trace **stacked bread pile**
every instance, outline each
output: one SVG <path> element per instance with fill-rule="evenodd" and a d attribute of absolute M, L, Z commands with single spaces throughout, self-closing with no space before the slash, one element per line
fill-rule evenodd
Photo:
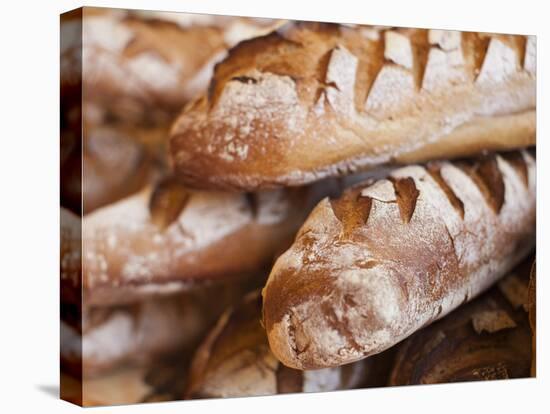
<path fill-rule="evenodd" d="M 535 42 L 533 37 L 446 31 L 205 17 L 191 21 L 180 14 L 130 15 L 120 12 L 94 12 L 84 19 L 82 205 L 62 189 L 64 223 L 80 221 L 70 212 L 83 208 L 82 234 L 69 228 L 62 235 L 62 289 L 67 310 L 63 328 L 69 343 L 82 336 L 82 348 L 62 355 L 65 367 L 81 366 L 89 404 L 320 391 L 372 386 L 529 376 L 532 357 L 528 286 L 535 239 Z M 71 246 L 82 239 L 82 258 L 71 257 Z M 61 169 L 67 173 L 74 163 L 69 150 Z M 122 394 L 105 399 L 106 388 Z M 83 306 L 73 302 L 82 288 Z"/>

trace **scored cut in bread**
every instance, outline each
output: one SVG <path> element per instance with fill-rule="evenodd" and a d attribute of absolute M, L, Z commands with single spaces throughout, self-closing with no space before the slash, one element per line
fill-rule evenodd
<path fill-rule="evenodd" d="M 172 159 L 178 176 L 188 184 L 199 188 L 252 189 L 304 184 L 328 176 L 333 176 L 388 163 L 406 163 L 476 154 L 483 150 L 509 150 L 531 145 L 535 143 L 536 37 L 420 29 L 398 29 L 301 22 L 290 22 L 269 35 L 242 42 L 230 51 L 229 56 L 217 65 L 207 93 L 186 107 L 172 127 L 170 147 Z"/>

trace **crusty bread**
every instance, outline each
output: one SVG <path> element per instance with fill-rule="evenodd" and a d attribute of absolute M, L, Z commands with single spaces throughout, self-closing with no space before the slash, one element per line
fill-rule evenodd
<path fill-rule="evenodd" d="M 516 268 L 492 289 L 472 302 L 461 307 L 441 320 L 414 334 L 400 344 L 388 385 L 428 384 L 464 381 L 486 380 L 528 377 L 531 363 L 530 331 L 526 309 L 528 293 L 529 272 L 532 258 Z"/>
<path fill-rule="evenodd" d="M 191 191 L 169 177 L 118 202 L 99 209 L 84 217 L 82 223 L 82 275 L 84 300 L 91 305 L 105 305 L 133 301 L 140 297 L 167 293 L 199 287 L 210 282 L 220 282 L 249 275 L 271 263 L 275 256 L 289 246 L 297 230 L 318 198 L 311 188 L 275 190 L 251 194 Z"/>
<path fill-rule="evenodd" d="M 202 188 L 232 188 L 249 190 L 287 185 L 296 185 L 385 163 L 414 162 L 431 159 L 472 155 L 484 150 L 506 150 L 532 145 L 535 141 L 536 44 L 533 37 L 416 29 L 394 29 L 295 22 L 288 23 L 269 35 L 240 43 L 216 68 L 208 92 L 187 107 L 173 125 L 170 144 L 173 162 L 179 176 L 190 185 Z"/>
<path fill-rule="evenodd" d="M 206 89 L 214 64 L 223 57 L 229 48 L 239 41 L 249 37 L 262 34 L 274 27 L 276 21 L 259 21 L 240 18 L 211 18 L 206 21 L 188 19 L 190 24 L 183 24 L 183 19 L 176 20 L 167 18 L 168 14 L 129 13 L 125 10 L 91 8 L 83 8 L 82 38 L 82 55 L 83 99 L 87 102 L 94 102 L 105 116 L 128 124 L 141 126 L 166 125 L 189 99 Z M 70 49 L 64 54 L 70 57 Z M 78 49 L 73 49 L 76 54 L 80 53 Z"/>
<path fill-rule="evenodd" d="M 261 316 L 261 296 L 259 290 L 248 294 L 239 305 L 226 311 L 195 353 L 184 398 L 210 398 L 254 396 L 296 392 L 318 392 L 354 388 L 368 381 L 371 360 L 366 360 L 346 366 L 313 371 L 299 371 L 283 366 L 270 351 L 265 331 L 260 322 Z"/>
<path fill-rule="evenodd" d="M 336 200 L 325 199 L 318 204 L 300 230 L 292 247 L 276 261 L 263 292 L 264 300 L 263 316 L 271 348 L 277 358 L 290 367 L 308 369 L 336 366 L 358 360 L 386 349 L 480 293 L 508 271 L 529 252 L 535 241 L 535 160 L 529 151 L 521 151 L 488 156 L 454 163 L 446 161 L 430 163 L 426 166 L 413 165 L 395 170 L 385 179 L 353 187 Z"/>

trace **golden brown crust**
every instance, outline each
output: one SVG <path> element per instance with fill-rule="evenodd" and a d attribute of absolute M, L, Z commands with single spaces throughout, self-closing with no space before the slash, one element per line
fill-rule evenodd
<path fill-rule="evenodd" d="M 535 161 L 527 151 L 521 151 L 509 162 L 510 156 L 488 155 L 474 161 L 438 162 L 427 167 L 409 166 L 393 171 L 389 178 L 353 187 L 331 203 L 327 198 L 320 202 L 303 225 L 292 247 L 277 259 L 264 290 L 264 320 L 272 351 L 284 364 L 294 368 L 309 369 L 341 365 L 383 351 L 423 326 L 441 317 L 484 290 L 521 260 L 534 245 L 535 219 Z M 434 180 L 434 170 L 441 177 Z"/>
<path fill-rule="evenodd" d="M 259 290 L 248 294 L 239 305 L 226 311 L 195 353 L 191 367 L 189 381 L 184 394 L 186 398 L 205 398 L 255 396 L 295 392 L 318 392 L 354 388 L 369 380 L 371 361 L 364 361 L 342 367 L 306 372 L 292 369 L 281 364 L 270 351 L 265 331 L 260 322 L 261 314 L 261 296 Z"/>
<path fill-rule="evenodd" d="M 530 346 L 530 335 L 526 310 L 528 276 L 532 259 L 524 262 L 501 281 L 499 285 L 470 303 L 461 307 L 441 320 L 417 332 L 400 344 L 390 378 L 389 385 L 426 384 L 528 377 L 531 358 Z M 514 287 L 503 290 L 509 294 L 502 293 L 501 284 Z M 516 298 L 521 295 L 521 301 L 518 308 Z"/>
<path fill-rule="evenodd" d="M 286 24 L 270 35 L 243 42 L 231 50 L 229 56 L 216 66 L 208 93 L 186 108 L 172 128 L 171 153 L 177 172 L 188 184 L 203 188 L 257 189 L 285 185 L 296 185 L 384 163 L 420 161 L 433 158 L 471 155 L 483 150 L 511 149 L 534 144 L 535 74 L 535 45 L 532 37 L 410 29 L 381 29 L 363 26 L 352 27 L 329 24 L 295 22 Z"/>

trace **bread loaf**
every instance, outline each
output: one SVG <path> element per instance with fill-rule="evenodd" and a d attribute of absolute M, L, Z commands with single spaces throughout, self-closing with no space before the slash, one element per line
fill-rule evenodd
<path fill-rule="evenodd" d="M 385 163 L 402 162 L 406 163 L 476 154 L 483 150 L 507 150 L 535 144 L 535 70 L 536 48 L 534 36 L 517 36 L 435 30 L 379 28 L 300 22 L 286 24 L 271 34 L 243 42 L 231 50 L 229 56 L 217 65 L 208 92 L 188 106 L 174 124 L 170 143 L 172 158 L 178 175 L 190 185 L 202 188 L 254 189 L 303 184 L 328 176 L 339 175 Z"/>
<path fill-rule="evenodd" d="M 263 318 L 272 351 L 286 366 L 301 369 L 330 367 L 352 362 L 384 350 L 479 294 L 516 265 L 531 249 L 535 242 L 535 160 L 529 151 L 484 156 L 478 159 L 450 162 L 446 161 L 430 163 L 425 166 L 413 165 L 395 170 L 385 179 L 355 186 L 335 200 L 323 199 L 312 212 L 300 230 L 291 248 L 277 259 L 263 292 Z"/>
<path fill-rule="evenodd" d="M 207 398 L 270 395 L 280 393 L 329 391 L 356 387 L 367 381 L 370 367 L 373 361 L 367 360 L 341 367 L 310 371 L 299 371 L 284 366 L 270 352 L 265 331 L 261 325 L 261 296 L 259 290 L 248 294 L 239 306 L 225 312 L 196 352 L 191 367 L 189 381 L 185 394 L 185 398 Z"/>
<path fill-rule="evenodd" d="M 276 254 L 287 248 L 317 197 L 313 198 L 312 189 L 289 189 L 249 194 L 192 191 L 168 177 L 128 198 L 99 209 L 82 219 L 82 269 L 83 291 L 85 302 L 91 305 L 119 304 L 133 301 L 142 297 L 196 288 L 209 283 L 244 277 L 271 263 Z"/>
<path fill-rule="evenodd" d="M 464 381 L 489 380 L 528 377 L 531 359 L 529 324 L 526 309 L 530 265 L 533 260 L 527 260 L 502 279 L 499 285 L 470 303 L 461 307 L 441 320 L 417 332 L 400 344 L 388 385 L 428 384 Z"/>

